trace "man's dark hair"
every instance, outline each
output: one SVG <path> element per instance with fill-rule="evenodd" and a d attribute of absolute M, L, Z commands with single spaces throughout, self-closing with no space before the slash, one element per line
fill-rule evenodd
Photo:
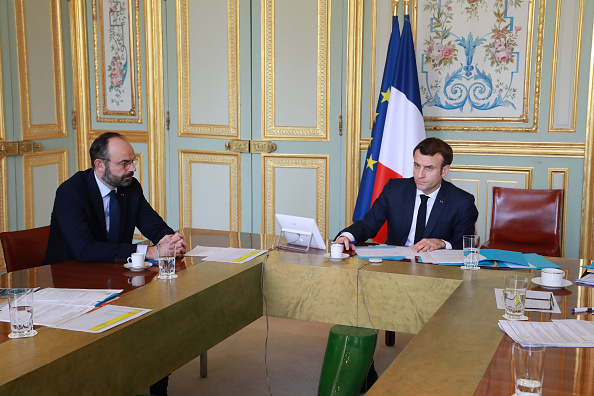
<path fill-rule="evenodd" d="M 441 167 L 442 170 L 446 165 L 451 165 L 453 158 L 453 150 L 447 143 L 442 140 L 438 138 L 430 137 L 422 141 L 417 145 L 413 151 L 413 155 L 418 149 L 422 155 L 433 156 L 438 153 L 443 157 L 443 161 Z"/>
<path fill-rule="evenodd" d="M 124 136 L 116 132 L 106 132 L 101 134 L 98 138 L 94 140 L 89 150 L 92 167 L 94 170 L 95 166 L 95 160 L 100 159 L 105 161 L 109 161 L 109 152 L 108 143 L 111 138 L 120 138 L 126 140 Z"/>

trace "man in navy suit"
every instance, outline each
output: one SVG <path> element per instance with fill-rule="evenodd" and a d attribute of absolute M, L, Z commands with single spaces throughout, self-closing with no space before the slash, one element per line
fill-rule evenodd
<path fill-rule="evenodd" d="M 344 243 L 346 251 L 350 249 L 353 241 L 363 241 L 375 236 L 383 224 L 387 221 L 387 244 L 411 247 L 414 252 L 428 252 L 438 249 L 462 249 L 463 235 L 474 234 L 478 213 L 473 196 L 442 179 L 448 174 L 453 157 L 453 151 L 447 143 L 437 138 L 427 138 L 418 144 L 413 151 L 414 161 L 413 178 L 399 179 L 395 178 L 388 181 L 380 194 L 364 217 L 342 231 L 335 242 Z"/>
<path fill-rule="evenodd" d="M 157 258 L 157 246 L 136 245 L 132 243 L 135 226 L 145 236 L 155 244 L 166 241 L 169 245 L 176 244 L 178 257 L 185 253 L 186 245 L 182 235 L 174 232 L 152 208 L 145 198 L 139 182 L 133 177 L 137 162 L 133 148 L 123 135 L 113 132 L 107 132 L 98 137 L 92 144 L 89 152 L 93 168 L 75 173 L 72 177 L 60 185 L 57 190 L 51 219 L 50 232 L 45 260 L 45 264 L 49 264 L 71 260 L 78 260 L 84 262 L 125 262 L 132 252 L 145 253 L 146 258 Z"/>

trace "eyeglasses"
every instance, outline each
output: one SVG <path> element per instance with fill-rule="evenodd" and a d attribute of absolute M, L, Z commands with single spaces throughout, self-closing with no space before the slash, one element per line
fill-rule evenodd
<path fill-rule="evenodd" d="M 118 162 L 113 162 L 109 160 L 104 160 L 107 164 L 107 162 L 111 162 L 118 165 L 122 166 L 125 170 L 128 170 L 133 164 L 135 168 L 138 162 L 138 158 L 136 157 L 132 160 L 130 160 Z"/>

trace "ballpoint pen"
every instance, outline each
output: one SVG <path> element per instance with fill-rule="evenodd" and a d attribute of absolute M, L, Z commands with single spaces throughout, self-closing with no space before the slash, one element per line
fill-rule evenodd
<path fill-rule="evenodd" d="M 576 313 L 583 312 L 592 312 L 594 311 L 594 307 L 581 307 L 577 308 L 573 308 L 572 311 Z"/>

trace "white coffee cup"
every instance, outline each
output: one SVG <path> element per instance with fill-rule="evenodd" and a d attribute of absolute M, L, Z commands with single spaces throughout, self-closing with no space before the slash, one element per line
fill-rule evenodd
<path fill-rule="evenodd" d="M 562 284 L 564 273 L 562 270 L 554 268 L 545 268 L 541 270 L 541 283 L 545 286 L 560 287 Z"/>
<path fill-rule="evenodd" d="M 130 255 L 132 256 L 127 258 L 127 262 L 130 263 L 132 267 L 140 268 L 144 266 L 144 254 L 142 253 L 133 253 Z"/>
<path fill-rule="evenodd" d="M 342 244 L 336 243 L 332 243 L 331 246 L 330 257 L 332 258 L 341 259 L 342 257 L 344 245 Z"/>
<path fill-rule="evenodd" d="M 133 277 L 128 279 L 128 283 L 133 285 L 134 286 L 140 286 L 144 285 L 145 281 L 144 276 L 135 276 Z"/>

